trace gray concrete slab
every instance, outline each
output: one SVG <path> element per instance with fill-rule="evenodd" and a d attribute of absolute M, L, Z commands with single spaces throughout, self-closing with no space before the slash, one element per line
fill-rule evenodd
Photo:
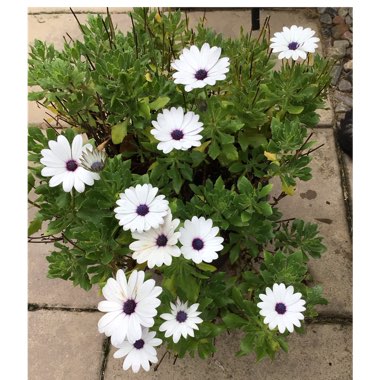
<path fill-rule="evenodd" d="M 334 114 L 332 105 L 330 99 L 329 95 L 325 102 L 325 107 L 324 109 L 320 109 L 316 111 L 320 118 L 318 125 L 318 127 L 324 127 L 322 128 L 332 127 L 334 123 Z"/>
<path fill-rule="evenodd" d="M 45 244 L 29 243 L 28 254 L 28 302 L 34 304 L 46 304 L 50 306 L 54 306 L 80 308 L 96 308 L 99 301 L 103 299 L 99 292 L 98 286 L 93 286 L 91 290 L 87 292 L 78 286 L 74 287 L 72 282 L 60 279 L 51 279 L 47 277 L 49 262 L 45 259 L 55 248 L 53 244 Z"/>
<path fill-rule="evenodd" d="M 124 371 L 122 367 L 123 359 L 116 359 L 111 356 L 116 351 L 112 346 L 105 373 L 105 380 L 138 379 L 143 380 L 147 379 L 162 380 L 192 380 L 201 378 L 205 380 L 222 380 L 226 379 L 243 380 L 249 379 L 262 380 L 283 380 L 287 379 L 298 380 L 312 379 L 317 380 L 348 380 L 352 378 L 352 330 L 350 326 L 330 325 L 308 325 L 304 335 L 293 334 L 288 338 L 289 346 L 289 353 L 281 352 L 272 363 L 271 359 L 266 359 L 256 364 L 254 354 L 239 358 L 234 357 L 235 352 L 239 350 L 239 342 L 236 334 L 224 335 L 217 339 L 217 351 L 212 359 L 203 360 L 196 356 L 195 358 L 187 357 L 180 359 L 173 366 L 173 356 L 166 355 L 159 367 L 158 371 L 154 372 L 152 366 L 149 372 L 145 372 L 142 368 L 137 375 L 130 371 Z M 160 359 L 165 351 L 161 348 L 158 355 Z"/>
<path fill-rule="evenodd" d="M 224 10 L 208 11 L 205 14 L 205 25 L 213 29 L 218 33 L 222 33 L 226 37 L 237 38 L 240 34 L 240 27 L 249 32 L 251 28 L 251 11 L 246 9 L 240 10 L 233 9 L 228 12 Z M 294 24 L 298 26 L 309 27 L 316 31 L 316 33 L 319 37 L 319 21 L 312 9 L 308 10 L 294 8 L 291 12 L 277 8 L 277 10 L 260 8 L 260 24 L 263 25 L 265 18 L 270 16 L 270 24 L 271 36 L 278 31 L 282 31 L 283 26 L 290 26 Z M 201 18 L 203 18 L 204 12 L 202 11 L 189 12 L 189 26 L 194 27 Z M 254 31 L 252 35 L 257 37 L 260 31 Z M 317 51 L 321 53 L 321 47 Z"/>
<path fill-rule="evenodd" d="M 72 282 L 60 279 L 51 279 L 47 277 L 49 263 L 46 258 L 55 248 L 52 243 L 47 244 L 41 243 L 28 243 L 28 302 L 34 304 L 45 304 L 51 306 L 69 307 L 78 308 L 96 308 L 99 301 L 104 298 L 99 294 L 99 287 L 95 286 L 88 292 L 78 286 L 74 287 Z M 29 222 L 33 217 L 36 209 L 31 205 L 28 210 L 29 218 Z M 32 236 L 40 236 L 39 232 Z"/>
<path fill-rule="evenodd" d="M 69 7 L 28 7 L 28 14 L 71 14 Z M 104 14 L 108 11 L 106 7 L 71 7 L 75 13 L 100 13 Z M 125 12 L 133 9 L 134 8 L 122 7 L 109 7 L 109 11 L 111 14 L 118 13 L 125 13 Z"/>
<path fill-rule="evenodd" d="M 97 322 L 100 316 L 100 313 L 85 313 L 49 311 L 43 310 L 28 313 L 28 332 L 29 336 L 28 357 L 28 380 L 57 380 L 61 379 L 74 380 L 90 380 L 99 379 L 102 357 L 102 352 L 103 336 L 98 333 L 97 326 Z"/>
<path fill-rule="evenodd" d="M 321 259 L 311 259 L 309 266 L 315 282 L 323 285 L 325 297 L 329 300 L 329 305 L 325 305 L 318 308 L 321 313 L 342 314 L 350 314 L 352 310 L 352 245 L 349 234 L 341 185 L 341 181 L 338 161 L 335 149 L 335 144 L 333 130 L 329 129 L 315 129 L 312 140 L 317 140 L 317 145 L 326 144 L 321 148 L 312 153 L 313 160 L 311 164 L 313 177 L 310 181 L 299 181 L 294 195 L 283 198 L 279 203 L 279 207 L 283 214 L 284 219 L 295 217 L 310 222 L 317 223 L 327 249 Z M 278 196 L 281 192 L 280 180 L 273 180 L 274 186 L 273 195 Z"/>

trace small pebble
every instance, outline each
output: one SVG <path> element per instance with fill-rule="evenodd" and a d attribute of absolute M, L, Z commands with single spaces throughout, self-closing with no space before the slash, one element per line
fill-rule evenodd
<path fill-rule="evenodd" d="M 342 102 L 346 105 L 351 108 L 353 106 L 352 95 L 350 94 L 345 93 L 337 91 L 336 92 L 335 90 L 333 95 L 337 101 L 341 101 Z"/>
<path fill-rule="evenodd" d="M 353 36 L 352 32 L 351 32 L 348 30 L 344 32 L 341 37 L 344 39 L 348 40 L 351 45 L 353 44 Z"/>
<path fill-rule="evenodd" d="M 338 59 L 339 59 L 343 58 L 346 54 L 346 48 L 344 47 L 329 47 L 327 50 L 328 57 L 329 56 L 333 58 Z"/>
<path fill-rule="evenodd" d="M 344 71 L 348 71 L 353 69 L 353 61 L 352 59 L 348 61 L 343 65 L 343 67 Z"/>
<path fill-rule="evenodd" d="M 332 69 L 330 74 L 331 78 L 331 85 L 334 86 L 336 85 L 340 77 L 342 69 L 342 67 L 339 63 L 339 65 L 335 65 Z"/>
<path fill-rule="evenodd" d="M 349 8 L 339 8 L 338 11 L 338 15 L 342 17 L 346 17 L 344 16 L 348 15 L 349 12 Z"/>
<path fill-rule="evenodd" d="M 333 44 L 333 46 L 339 49 L 340 48 L 345 48 L 349 47 L 350 44 L 349 41 L 344 39 L 345 40 L 335 40 Z"/>
<path fill-rule="evenodd" d="M 348 25 L 352 25 L 352 17 L 348 15 L 345 17 L 345 23 Z"/>
<path fill-rule="evenodd" d="M 320 14 L 324 14 L 326 12 L 326 8 L 325 7 L 323 8 L 316 8 L 318 9 L 318 13 Z"/>
<path fill-rule="evenodd" d="M 329 7 L 327 8 L 326 8 L 325 12 L 329 14 L 333 17 L 337 15 L 338 13 L 336 9 Z"/>
<path fill-rule="evenodd" d="M 342 23 L 344 24 L 339 24 L 334 26 L 332 29 L 332 37 L 335 39 L 340 39 L 343 34 L 350 29 L 349 28 L 346 24 Z"/>
<path fill-rule="evenodd" d="M 342 17 L 338 15 L 339 16 L 335 16 L 332 21 L 333 23 L 337 25 L 338 24 L 343 24 L 345 22 L 343 17 Z"/>
<path fill-rule="evenodd" d="M 346 55 L 350 58 L 352 59 L 353 58 L 352 51 L 353 51 L 352 47 L 348 48 L 346 51 Z"/>
<path fill-rule="evenodd" d="M 339 90 L 343 92 L 348 92 L 352 90 L 352 85 L 349 81 L 345 79 L 341 79 L 339 82 L 338 87 Z"/>
<path fill-rule="evenodd" d="M 349 8 L 349 14 L 352 18 L 353 16 L 353 8 Z"/>
<path fill-rule="evenodd" d="M 331 37 L 331 28 L 329 27 L 322 27 L 321 30 L 322 35 L 327 38 L 327 37 Z"/>
<path fill-rule="evenodd" d="M 329 14 L 325 13 L 320 16 L 320 22 L 326 24 L 330 24 L 328 25 L 332 24 L 332 18 Z"/>
<path fill-rule="evenodd" d="M 349 107 L 343 103 L 338 103 L 336 107 L 335 108 L 335 112 L 339 113 L 342 112 L 346 112 L 351 108 Z"/>

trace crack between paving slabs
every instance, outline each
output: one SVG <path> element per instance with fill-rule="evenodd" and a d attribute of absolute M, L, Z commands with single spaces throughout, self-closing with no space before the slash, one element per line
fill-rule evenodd
<path fill-rule="evenodd" d="M 345 164 L 343 154 L 345 154 L 341 149 L 338 143 L 337 138 L 337 131 L 334 126 L 334 137 L 336 150 L 339 166 L 340 171 L 341 183 L 343 194 L 344 201 L 346 212 L 346 216 L 351 242 L 352 242 L 353 227 L 352 226 L 352 201 L 350 193 L 350 187 L 347 170 Z"/>
<path fill-rule="evenodd" d="M 101 365 L 99 378 L 100 380 L 104 380 L 105 376 L 106 366 L 107 368 L 108 359 L 110 351 L 110 346 L 111 346 L 110 342 L 110 338 L 105 338 L 103 342 L 102 349 L 102 360 Z"/>
<path fill-rule="evenodd" d="M 348 314 L 344 314 L 340 315 L 338 314 L 328 314 L 320 313 L 318 316 L 312 319 L 310 318 L 305 318 L 305 322 L 309 324 L 345 324 L 347 325 L 352 324 L 352 315 Z M 100 311 L 96 308 L 81 308 L 75 307 L 57 306 L 53 306 L 45 304 L 40 304 L 28 303 L 28 311 L 34 312 L 35 311 L 45 310 L 50 311 L 80 312 L 90 312 L 92 313 Z"/>

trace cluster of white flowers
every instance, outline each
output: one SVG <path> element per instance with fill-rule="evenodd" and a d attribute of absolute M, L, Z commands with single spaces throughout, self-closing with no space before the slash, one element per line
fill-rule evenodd
<path fill-rule="evenodd" d="M 149 184 L 126 188 L 116 203 L 115 216 L 124 230 L 130 230 L 135 241 L 128 247 L 133 251 L 132 258 L 139 264 L 145 263 L 150 268 L 171 265 L 173 258 L 181 255 L 197 264 L 204 262 L 209 263 L 218 258 L 218 252 L 223 249 L 223 238 L 218 236 L 219 228 L 213 226 L 213 220 L 194 216 L 190 220 L 186 220 L 177 232 L 181 220 L 174 219 L 164 195 L 157 195 L 159 189 Z M 158 297 L 163 289 L 152 279 L 145 280 L 145 271 L 132 270 L 127 281 L 124 271 L 119 269 L 116 274 L 116 279 L 110 277 L 101 291 L 106 300 L 99 302 L 98 309 L 105 313 L 98 322 L 98 331 L 111 338 L 111 342 L 118 350 L 114 353 L 115 358 L 125 357 L 123 365 L 124 371 L 131 367 L 133 372 L 138 372 L 141 367 L 148 372 L 151 363 L 157 363 L 157 353 L 155 348 L 162 344 L 162 340 L 155 337 L 157 333 L 148 329 L 153 327 L 158 305 L 162 304 Z M 105 164 L 105 154 L 96 150 L 89 144 L 83 145 L 82 135 L 76 135 L 71 146 L 66 137 L 59 135 L 56 141 L 49 141 L 49 149 L 43 149 L 40 162 L 45 166 L 40 174 L 51 178 L 48 183 L 52 188 L 62 183 L 65 193 L 73 189 L 83 193 L 86 185 L 93 186 Z M 184 84 L 186 92 L 213 84 L 218 80 L 224 80 L 229 69 L 229 57 L 220 58 L 221 48 L 204 43 L 200 50 L 195 46 L 185 49 L 172 66 L 177 72 L 173 74 L 175 84 Z M 151 133 L 159 142 L 157 148 L 166 154 L 174 149 L 184 150 L 201 145 L 203 124 L 194 112 L 186 112 L 180 107 L 173 107 L 158 114 Z M 266 294 L 260 294 L 259 310 L 270 330 L 278 327 L 280 333 L 293 332 L 295 326 L 299 327 L 305 308 L 301 293 L 294 293 L 293 286 L 286 287 L 283 283 L 273 285 L 273 289 L 266 288 Z M 165 332 L 165 338 L 172 337 L 174 343 L 178 343 L 181 337 L 193 336 L 201 321 L 198 302 L 192 305 L 177 298 L 176 303 L 170 303 L 171 311 L 159 316 L 165 321 L 159 327 L 159 331 Z M 314 52 L 318 38 L 314 37 L 314 31 L 293 25 L 290 29 L 285 27 L 282 33 L 276 33 L 270 46 L 274 52 L 280 52 L 279 58 L 305 59 L 308 52 Z"/>
<path fill-rule="evenodd" d="M 98 172 L 103 169 L 105 161 L 105 155 L 97 151 L 93 151 L 93 147 L 89 144 L 83 145 L 82 136 L 76 135 L 71 146 L 65 136 L 58 136 L 57 141 L 49 141 L 49 148 L 41 151 L 43 158 L 39 161 L 46 167 L 41 171 L 43 176 L 50 177 L 49 186 L 54 187 L 62 183 L 65 192 L 71 191 L 73 187 L 79 192 L 84 192 L 85 184 L 91 186 L 99 177 Z M 202 88 L 208 85 L 215 85 L 216 81 L 226 79 L 230 63 L 228 57 L 220 58 L 221 48 L 204 43 L 200 49 L 195 45 L 184 49 L 179 57 L 172 64 L 172 68 L 177 71 L 173 74 L 174 83 L 185 85 L 185 91 L 190 91 L 197 88 Z M 190 111 L 185 113 L 182 107 L 166 109 L 157 115 L 157 120 L 151 122 L 154 128 L 150 131 L 159 142 L 157 148 L 165 153 L 170 153 L 173 149 L 182 150 L 200 146 L 202 137 L 199 133 L 203 130 L 203 123 L 199 121 L 199 116 Z M 306 59 L 308 53 L 314 53 L 320 38 L 314 37 L 315 32 L 309 28 L 298 27 L 293 25 L 289 28 L 284 26 L 282 32 L 275 33 L 270 46 L 275 53 L 279 53 L 278 58 Z M 148 224 L 144 226 L 138 225 L 138 231 L 149 229 Z"/>
<path fill-rule="evenodd" d="M 194 216 L 191 220 L 186 220 L 180 230 L 176 231 L 180 223 L 180 219 L 174 219 L 167 201 L 163 195 L 157 195 L 159 189 L 149 184 L 128 188 L 120 196 L 115 209 L 115 216 L 124 230 L 130 230 L 135 241 L 131 243 L 129 247 L 133 252 L 132 258 L 139 264 L 146 263 L 150 269 L 164 265 L 171 266 L 173 257 L 178 257 L 182 254 L 186 258 L 198 263 L 204 261 L 209 263 L 219 257 L 217 252 L 223 249 L 223 238 L 218 236 L 219 228 L 213 226 L 212 220 Z M 123 270 L 118 270 L 116 280 L 110 278 L 103 289 L 103 294 L 107 301 L 100 302 L 98 307 L 100 311 L 106 312 L 99 322 L 99 331 L 111 337 L 111 344 L 120 349 L 113 354 L 116 359 L 126 355 L 123 366 L 124 370 L 130 368 L 136 373 L 141 367 L 147 371 L 150 367 L 149 363 L 157 363 L 157 357 L 155 347 L 161 344 L 162 340 L 155 337 L 155 333 L 147 330 L 154 325 L 153 317 L 157 314 L 156 309 L 160 303 L 158 296 L 163 290 L 151 279 L 144 282 L 144 271 L 133 271 L 127 283 Z M 202 321 L 197 303 L 192 305 L 177 299 L 176 304 L 171 303 L 171 313 L 164 313 L 160 317 L 166 321 L 159 327 L 159 331 L 165 331 L 165 338 L 173 336 L 173 342 L 178 343 L 180 337 L 194 336 L 194 331 Z M 177 246 L 178 241 L 182 244 L 181 248 Z"/>
<path fill-rule="evenodd" d="M 202 88 L 208 85 L 215 85 L 217 80 L 224 80 L 229 69 L 229 57 L 220 58 L 221 52 L 221 48 L 215 46 L 210 48 L 210 44 L 204 43 L 200 50 L 197 46 L 193 45 L 189 49 L 185 48 L 179 58 L 172 63 L 172 67 L 178 72 L 173 73 L 174 83 L 186 85 L 184 90 L 188 92 L 196 88 Z M 197 147 L 201 145 L 202 135 L 198 134 L 203 130 L 203 123 L 199 121 L 199 116 L 193 112 L 184 112 L 183 107 L 173 108 L 169 109 L 164 109 L 163 112 L 157 115 L 157 121 L 152 121 L 153 129 L 150 131 L 159 142 L 157 148 L 165 153 L 170 153 L 173 149 L 180 150 L 187 150 L 192 147 Z"/>
<path fill-rule="evenodd" d="M 145 281 L 145 272 L 133 270 L 127 281 L 124 271 L 119 269 L 116 275 L 116 280 L 110 277 L 102 290 L 103 296 L 107 299 L 98 303 L 98 309 L 106 314 L 102 316 L 98 323 L 98 331 L 111 338 L 111 343 L 118 349 L 114 354 L 115 358 L 125 357 L 122 368 L 127 371 L 131 366 L 134 373 L 138 372 L 141 366 L 147 372 L 150 368 L 150 363 L 158 363 L 156 347 L 162 344 L 162 340 L 155 337 L 156 333 L 148 329 L 154 325 L 154 318 L 157 314 L 157 308 L 161 302 L 158 297 L 162 291 L 152 278 Z M 198 316 L 202 313 L 197 311 L 199 304 L 188 305 L 177 299 L 176 304 L 171 303 L 171 313 L 165 313 L 160 316 L 165 322 L 159 327 L 160 331 L 165 331 L 165 337 L 173 337 L 174 344 L 178 342 L 182 335 L 185 339 L 188 335 L 194 337 L 194 330 L 198 329 L 198 324 L 204 321 Z"/>
<path fill-rule="evenodd" d="M 150 184 L 127 188 L 116 203 L 120 206 L 115 208 L 115 215 L 123 229 L 132 231 L 132 237 L 136 240 L 128 247 L 134 252 L 132 257 L 140 264 L 147 262 L 147 266 L 151 269 L 156 266 L 171 265 L 173 257 L 178 257 L 182 254 L 185 258 L 193 261 L 198 264 L 203 261 L 209 263 L 218 258 L 217 252 L 223 249 L 223 238 L 218 236 L 219 228 L 213 226 L 212 220 L 194 216 L 189 220 L 184 221 L 184 226 L 177 232 L 176 230 L 180 223 L 179 219 L 173 219 L 168 203 L 163 195 L 156 196 L 158 189 Z M 180 249 L 177 245 L 178 241 L 183 245 Z"/>

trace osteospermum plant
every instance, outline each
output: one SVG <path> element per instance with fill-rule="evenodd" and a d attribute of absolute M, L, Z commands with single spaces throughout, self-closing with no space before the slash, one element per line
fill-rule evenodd
<path fill-rule="evenodd" d="M 328 302 L 323 298 L 321 285 L 314 283 L 308 270 L 308 261 L 318 259 L 326 249 L 315 224 L 292 218 L 284 220 L 279 209 L 281 198 L 295 194 L 297 181 L 307 181 L 313 176 L 310 167 L 315 141 L 311 140 L 312 129 L 319 121 L 317 110 L 323 108 L 331 64 L 317 54 L 318 39 L 311 29 L 291 25 L 271 35 L 267 19 L 258 38 L 244 32 L 236 39 L 226 39 L 199 23 L 197 28 L 189 29 L 186 13 L 137 8 L 130 14 L 133 27 L 126 35 L 117 30 L 110 16 L 89 16 L 87 24 L 80 24 L 84 41 L 66 40 L 62 51 L 38 39 L 31 45 L 29 57 L 29 84 L 39 89 L 30 92 L 29 99 L 48 109 L 47 128 L 29 127 L 29 191 L 38 210 L 29 227 L 29 242 L 55 243 L 48 258 L 48 276 L 71 281 L 86 290 L 96 285 L 102 298 L 97 308 L 104 314 L 99 318 L 98 331 L 108 337 L 115 348 L 114 358 L 123 358 L 122 365 L 125 370 L 149 370 L 168 351 L 181 358 L 188 354 L 207 358 L 217 350 L 219 336 L 235 330 L 243 331 L 238 356 L 254 353 L 257 360 L 267 357 L 273 358 L 279 349 L 287 350 L 287 335 L 305 330 L 305 321 L 318 315 L 314 306 Z M 281 184 L 282 194 L 274 197 L 272 180 L 277 178 Z"/>

